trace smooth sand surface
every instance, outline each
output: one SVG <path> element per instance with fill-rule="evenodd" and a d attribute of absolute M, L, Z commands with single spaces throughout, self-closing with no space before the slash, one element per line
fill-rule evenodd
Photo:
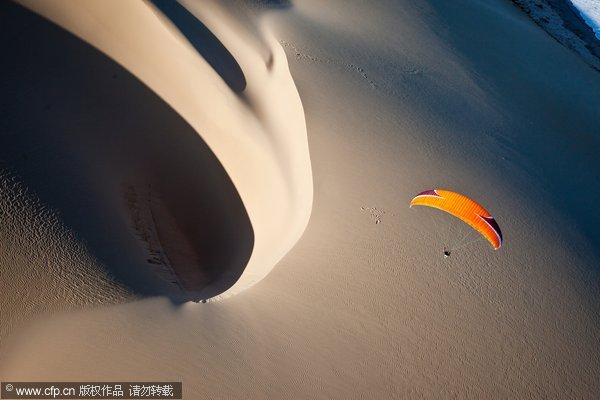
<path fill-rule="evenodd" d="M 595 399 L 600 391 L 600 236 L 597 230 L 600 174 L 600 75 L 576 54 L 560 45 L 509 1 L 400 1 L 362 2 L 302 0 L 288 5 L 277 2 L 250 10 L 238 3 L 182 2 L 225 46 L 245 74 L 245 90 L 231 71 L 219 73 L 172 30 L 156 23 L 158 7 L 143 3 L 119 2 L 120 13 L 96 3 L 77 2 L 97 9 L 78 32 L 76 6 L 61 14 L 63 2 L 29 3 L 31 7 L 66 26 L 122 65 L 117 81 L 129 71 L 123 87 L 109 89 L 111 60 L 87 46 L 71 59 L 65 51 L 48 77 L 36 69 L 39 82 L 71 83 L 55 95 L 59 105 L 74 92 L 69 108 L 85 103 L 72 114 L 55 105 L 47 111 L 61 124 L 95 128 L 87 141 L 66 133 L 27 157 L 73 148 L 81 152 L 64 162 L 36 161 L 41 165 L 71 172 L 95 183 L 77 186 L 70 176 L 68 193 L 105 196 L 96 201 L 69 197 L 73 205 L 20 170 L 22 180 L 57 212 L 57 220 L 76 233 L 68 238 L 76 243 L 101 237 L 82 250 L 99 261 L 84 264 L 105 286 L 85 280 L 93 290 L 60 300 L 80 309 L 75 297 L 98 303 L 99 294 L 120 288 L 102 274 L 130 273 L 120 297 L 132 302 L 61 313 L 23 325 L 15 322 L 0 350 L 0 380 L 182 380 L 185 398 L 574 398 Z M 212 201 L 223 215 L 238 209 L 228 221 L 248 221 L 251 230 L 231 241 L 253 246 L 239 248 L 237 266 L 262 254 L 261 281 L 236 295 L 204 304 L 176 304 L 164 296 L 134 300 L 125 288 L 159 286 L 149 295 L 164 292 L 157 274 L 142 274 L 144 254 L 135 233 L 148 232 L 143 249 L 162 246 L 157 257 L 193 237 L 202 245 L 202 233 L 177 228 L 181 238 L 166 246 L 159 233 L 170 226 L 166 216 L 149 226 L 155 196 L 177 225 L 202 197 L 201 192 L 185 201 L 183 194 L 219 187 Z M 469 230 L 438 211 L 407 207 L 413 195 L 430 188 L 450 189 L 474 197 L 496 217 L 506 240 L 498 252 L 482 241 L 455 250 L 449 258 L 442 257 L 442 246 L 458 242 Z M 266 196 L 255 169 L 237 166 L 235 154 L 251 159 L 253 150 L 276 157 L 255 167 L 281 174 L 282 181 L 308 184 L 307 173 L 312 170 L 314 193 L 310 221 L 298 243 L 271 269 L 299 233 L 312 194 L 297 184 L 272 189 L 277 198 L 299 199 L 271 212 L 254 207 L 255 196 Z M 97 203 L 111 241 L 130 261 L 120 268 L 103 250 L 100 221 L 77 225 L 69 213 L 96 211 Z M 119 206 L 111 186 L 124 181 L 121 165 L 133 168 L 132 189 L 124 191 L 125 204 L 152 204 L 133 207 Z M 45 102 L 21 95 L 13 108 L 41 117 Z M 45 50 L 54 39 L 78 47 L 83 43 L 64 32 L 36 36 Z M 273 75 L 246 65 L 274 53 Z M 307 132 L 310 157 L 296 153 L 302 132 Z M 105 112 L 120 113 L 136 115 L 101 125 Z M 58 71 L 87 59 L 67 75 L 75 80 L 53 78 Z M 239 130 L 247 117 L 259 125 L 245 137 Z M 102 135 L 118 127 L 123 134 L 103 145 Z M 90 24 L 101 17 L 116 24 L 111 30 Z M 140 60 L 152 54 L 165 54 L 153 66 Z M 143 195 L 149 179 L 152 190 L 173 195 Z M 282 235 L 269 254 L 266 248 L 277 231 Z M 299 115 L 292 83 L 298 89 L 303 115 Z M 86 271 L 62 259 L 66 271 Z M 12 9 L 14 19 L 35 17 Z M 144 25 L 131 24 L 132 17 L 146 18 Z M 25 283 L 12 282 L 15 296 Z M 213 172 L 208 178 L 200 172 L 210 165 Z M 277 55 L 285 51 L 290 69 Z M 119 41 L 105 33 L 119 31 Z M 22 116 L 13 126 L 27 126 Z M 96 82 L 80 93 L 86 81 Z M 288 121 L 290 131 L 278 129 Z"/>

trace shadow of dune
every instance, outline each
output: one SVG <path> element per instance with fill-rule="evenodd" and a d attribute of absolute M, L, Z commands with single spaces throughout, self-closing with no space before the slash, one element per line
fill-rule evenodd
<path fill-rule="evenodd" d="M 22 7 L 9 2 L 0 2 L 0 50 L 3 61 L 0 65 L 0 165 L 11 170 L 40 200 L 59 213 L 63 221 L 115 277 L 142 295 L 169 295 L 175 302 L 212 297 L 228 289 L 241 275 L 250 257 L 254 242 L 254 233 L 247 214 L 236 189 L 221 164 L 198 134 L 169 106 L 129 72 L 87 43 Z"/>
<path fill-rule="evenodd" d="M 243 92 L 246 87 L 246 81 L 242 69 L 229 51 L 213 33 L 198 19 L 185 8 L 176 1 L 168 0 L 151 0 L 151 2 L 174 24 L 190 43 L 221 77 L 232 90 L 237 93 Z"/>

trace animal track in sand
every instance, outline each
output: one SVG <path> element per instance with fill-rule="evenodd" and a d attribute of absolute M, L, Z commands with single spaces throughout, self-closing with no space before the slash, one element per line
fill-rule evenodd
<path fill-rule="evenodd" d="M 353 64 L 344 64 L 347 69 L 353 70 L 360 74 L 369 84 L 373 89 L 377 89 L 377 86 L 374 81 L 370 79 L 363 68 Z"/>
<path fill-rule="evenodd" d="M 382 222 L 381 219 L 382 217 L 386 212 L 375 207 L 361 207 L 361 210 L 366 211 L 370 214 L 370 218 L 376 223 L 374 224 L 379 224 Z"/>
<path fill-rule="evenodd" d="M 371 80 L 363 68 L 354 64 L 350 63 L 344 63 L 338 62 L 332 59 L 326 59 L 318 57 L 313 56 L 301 50 L 297 47 L 290 43 L 284 40 L 279 41 L 284 47 L 292 49 L 294 52 L 297 60 L 306 60 L 310 61 L 336 65 L 341 66 L 345 69 L 355 72 L 361 75 L 362 78 L 366 80 L 373 89 L 377 89 L 377 86 L 373 80 Z"/>
<path fill-rule="evenodd" d="M 280 40 L 281 45 L 285 48 L 292 50 L 297 61 L 307 61 L 335 65 L 352 72 L 359 74 L 369 85 L 373 89 L 382 91 L 394 95 L 396 94 L 394 90 L 386 89 L 388 90 L 382 89 L 382 86 L 377 84 L 373 79 L 372 80 L 364 68 L 353 63 L 346 63 L 334 60 L 335 59 L 318 57 L 311 54 L 308 51 L 301 49 L 289 42 L 284 40 Z M 415 67 L 404 67 L 400 69 L 401 74 L 414 76 L 423 74 L 423 70 Z"/>
<path fill-rule="evenodd" d="M 347 70 L 358 73 L 362 78 L 366 80 L 369 85 L 374 89 L 378 88 L 374 81 L 370 79 L 365 70 L 361 67 L 351 63 L 345 63 L 339 62 L 329 58 L 323 58 L 314 56 L 300 49 L 294 45 L 282 39 L 280 42 L 284 48 L 288 48 L 294 51 L 295 56 L 297 61 L 304 60 L 315 62 L 318 62 L 326 64 L 331 64 L 335 65 L 340 66 Z"/>
<path fill-rule="evenodd" d="M 313 56 L 308 54 L 292 44 L 284 40 L 280 40 L 281 45 L 285 48 L 291 49 L 294 53 L 297 60 L 306 60 L 315 62 L 319 62 L 328 64 L 331 63 L 336 63 L 332 60 Z"/>
<path fill-rule="evenodd" d="M 153 271 L 166 282 L 179 290 L 184 290 L 160 242 L 152 210 L 152 195 L 150 186 L 145 190 L 140 190 L 133 185 L 130 185 L 126 188 L 124 196 L 127 207 L 129 209 L 132 226 L 137 236 L 145 245 L 148 255 L 147 262 L 153 266 Z"/>

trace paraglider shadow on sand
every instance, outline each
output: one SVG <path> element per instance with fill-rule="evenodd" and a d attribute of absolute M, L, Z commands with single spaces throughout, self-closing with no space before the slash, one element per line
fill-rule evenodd
<path fill-rule="evenodd" d="M 22 7 L 10 2 L 0 2 L 0 47 L 3 58 L 0 68 L 1 87 L 0 98 L 4 107 L 0 133 L 0 159 L 42 202 L 58 212 L 62 220 L 116 279 L 143 296 L 166 295 L 176 302 L 212 297 L 223 292 L 233 285 L 241 275 L 250 257 L 254 242 L 254 233 L 247 214 L 237 191 L 221 164 L 200 136 L 168 105 L 135 77 L 106 56 L 80 39 Z"/>

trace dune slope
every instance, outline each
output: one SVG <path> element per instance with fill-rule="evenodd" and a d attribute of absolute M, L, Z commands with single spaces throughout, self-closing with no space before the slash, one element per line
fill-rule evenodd
<path fill-rule="evenodd" d="M 161 124 L 128 115 L 122 104 L 114 106 L 119 110 L 107 110 L 139 124 L 125 127 L 128 133 L 118 134 L 113 128 L 99 127 L 96 140 L 108 144 L 101 155 L 93 139 L 82 138 L 80 145 L 94 147 L 89 158 L 96 157 L 97 175 L 116 186 L 107 190 L 114 196 L 125 197 L 131 223 L 147 252 L 146 259 L 162 278 L 183 291 L 174 298 L 203 299 L 236 293 L 250 286 L 265 276 L 296 241 L 307 223 L 312 201 L 312 184 L 303 110 L 280 45 L 256 23 L 253 31 L 233 20 L 219 3 L 202 3 L 203 12 L 171 2 L 24 2 L 25 5 L 83 39 L 122 66 L 113 68 L 123 75 L 132 74 L 175 110 L 184 121 L 176 121 L 178 116 L 161 117 Z M 95 67 L 90 55 L 84 68 L 90 81 L 97 81 L 99 75 L 106 76 L 106 72 Z M 139 95 L 120 87 L 131 98 L 148 97 L 147 102 L 138 104 L 136 111 L 153 113 L 149 105 L 151 94 Z M 96 88 L 81 88 L 87 82 L 73 82 L 72 86 L 85 91 L 90 101 L 97 101 Z M 73 39 L 51 38 L 56 46 Z M 102 137 L 104 128 L 111 133 Z M 111 134 L 120 139 L 111 142 Z"/>
<path fill-rule="evenodd" d="M 314 181 L 314 202 L 311 219 L 300 241 L 263 280 L 240 294 L 220 302 L 176 307 L 161 298 L 65 315 L 33 326 L 9 349 L 1 348 L 0 379 L 39 380 L 127 379 L 183 381 L 185 398 L 432 398 L 595 398 L 600 391 L 599 236 L 594 228 L 600 221 L 597 205 L 600 193 L 592 188 L 599 178 L 598 143 L 600 76 L 574 53 L 563 47 L 508 1 L 385 0 L 376 2 L 303 0 L 269 15 L 265 23 L 284 48 L 305 112 Z M 443 258 L 443 246 L 457 243 L 469 230 L 435 210 L 407 208 L 414 194 L 431 188 L 451 189 L 474 198 L 493 214 L 504 232 L 504 245 L 496 252 L 486 242 L 475 242 Z M 235 26 L 246 30 L 246 19 L 232 12 L 212 16 L 239 19 Z M 212 13 L 196 3 L 198 12 Z M 218 36 L 217 27 L 203 20 Z"/>

